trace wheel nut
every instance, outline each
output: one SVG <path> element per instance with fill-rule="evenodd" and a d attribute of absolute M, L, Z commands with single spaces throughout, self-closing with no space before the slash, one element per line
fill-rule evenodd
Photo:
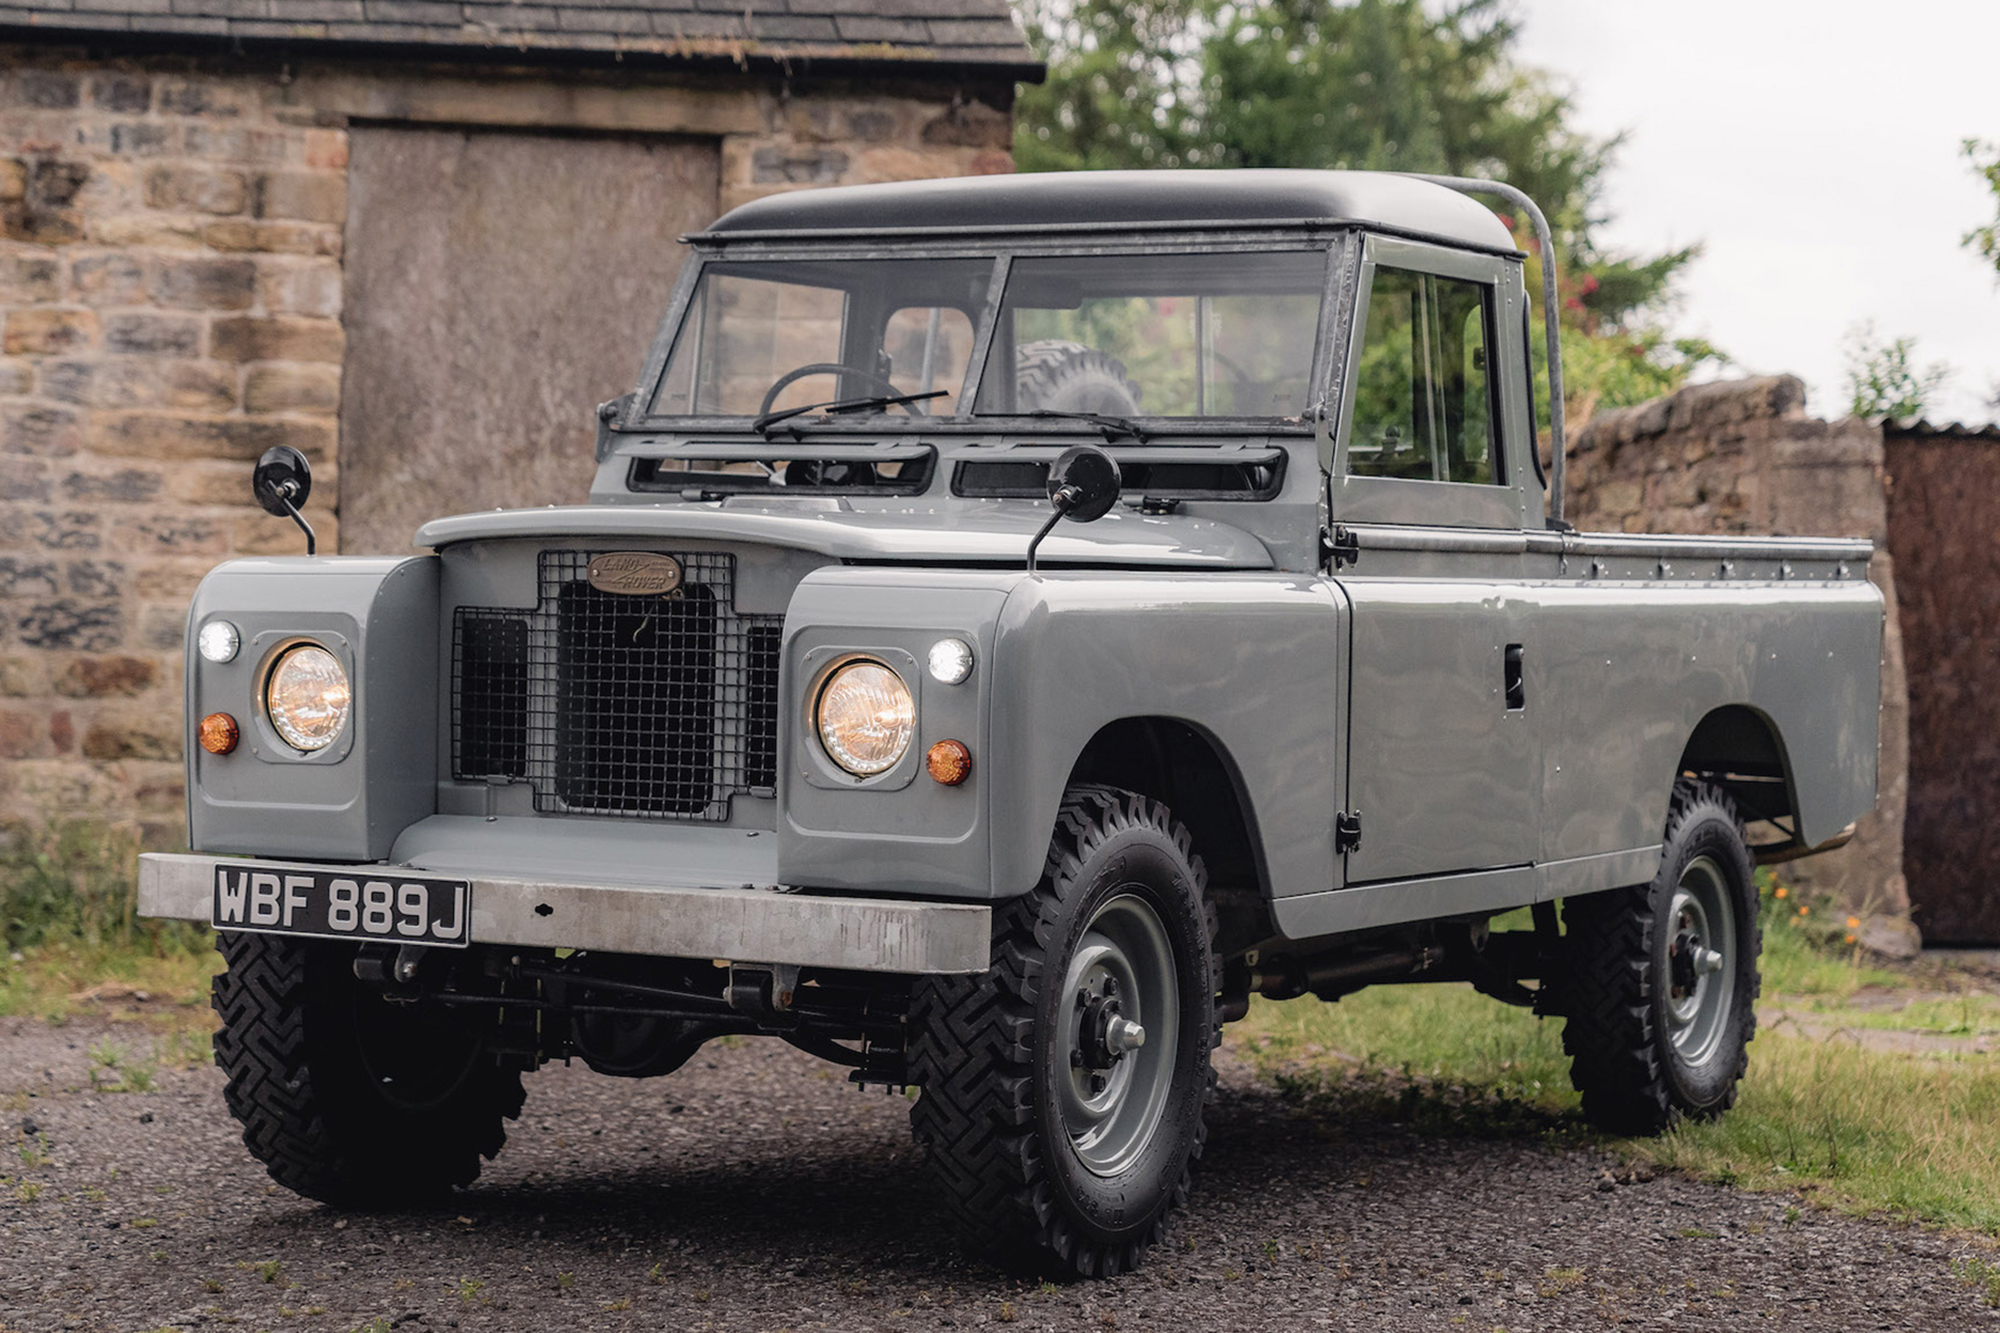
<path fill-rule="evenodd" d="M 1093 1095 L 1101 1094 L 1107 1086 L 1107 1078 L 1102 1074 L 1093 1074 L 1090 1081 L 1091 1091 Z"/>
<path fill-rule="evenodd" d="M 1107 1048 L 1116 1056 L 1121 1056 L 1128 1051 L 1144 1047 L 1147 1033 L 1142 1025 L 1115 1015 L 1108 1020 L 1105 1035 Z"/>

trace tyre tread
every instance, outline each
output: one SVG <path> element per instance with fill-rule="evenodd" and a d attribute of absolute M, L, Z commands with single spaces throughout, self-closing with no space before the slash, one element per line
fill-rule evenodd
<path fill-rule="evenodd" d="M 1079 1234 L 1067 1224 L 1050 1181 L 1035 1126 L 1033 1055 L 1035 1015 L 1058 939 L 1062 902 L 1084 888 L 1078 875 L 1097 843 L 1123 829 L 1146 825 L 1171 839 L 1192 869 L 1212 942 L 1217 916 L 1206 895 L 1206 872 L 1187 832 L 1161 803 L 1119 788 L 1079 785 L 1065 793 L 1038 888 L 995 908 L 991 968 L 981 976 L 927 978 L 915 990 L 910 1016 L 910 1069 L 923 1091 L 911 1109 L 912 1128 L 950 1215 L 968 1246 L 1014 1267 L 1035 1268 L 1051 1258 L 1081 1276 L 1112 1276 L 1135 1269 L 1144 1251 L 1164 1238 L 1172 1214 L 1184 1207 L 1206 1136 L 1205 1116 L 1196 1114 L 1192 1151 L 1164 1206 L 1138 1235 L 1112 1245 Z M 1214 1098 L 1215 1072 L 1205 1058 L 1204 1108 Z M 1211 950 L 1211 994 L 1220 978 Z M 1211 1025 L 1213 1047 L 1220 1025 Z"/>
<path fill-rule="evenodd" d="M 341 1092 L 317 1077 L 309 1018 L 312 1002 L 307 943 L 282 937 L 241 932 L 217 932 L 216 942 L 227 968 L 212 979 L 211 1000 L 221 1024 L 213 1039 L 215 1062 L 226 1074 L 225 1102 L 243 1128 L 243 1143 L 277 1183 L 298 1195 L 337 1205 L 405 1201 L 472 1184 L 483 1160 L 495 1158 L 505 1142 L 504 1120 L 518 1119 L 526 1094 L 518 1072 L 495 1069 L 483 1078 L 475 1109 L 443 1143 L 426 1143 L 426 1152 L 396 1157 L 394 1170 L 384 1173 L 380 1155 L 358 1156 L 329 1123 L 328 1114 Z"/>
<path fill-rule="evenodd" d="M 1571 1081 L 1581 1094 L 1584 1113 L 1591 1122 L 1611 1132 L 1650 1136 L 1672 1127 L 1687 1109 L 1679 1105 L 1662 1063 L 1652 1007 L 1657 881 L 1573 898 L 1564 902 L 1563 1045 L 1571 1063 Z M 1742 819 L 1732 799 L 1717 786 L 1683 778 L 1673 788 L 1664 839 L 1668 850 L 1679 844 L 1688 825 L 1713 815 L 1725 818 L 1742 841 Z M 1755 1029 L 1754 1001 L 1760 986 L 1753 966 L 1744 1039 L 1721 1101 L 1695 1112 L 1704 1117 L 1717 1116 L 1734 1104 Z M 1745 947 L 1753 960 L 1761 951 L 1760 928 L 1753 908 Z"/>

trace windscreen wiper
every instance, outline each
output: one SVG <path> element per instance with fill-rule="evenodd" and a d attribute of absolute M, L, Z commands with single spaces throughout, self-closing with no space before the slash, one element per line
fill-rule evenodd
<path fill-rule="evenodd" d="M 950 391 L 942 389 L 920 393 L 899 395 L 888 395 L 826 401 L 764 414 L 751 422 L 751 428 L 768 437 L 770 427 L 787 420 L 814 412 L 823 412 L 830 415 L 901 405 L 947 396 Z"/>
<path fill-rule="evenodd" d="M 1044 418 L 1057 418 L 1084 421 L 1099 427 L 1108 442 L 1121 438 L 1128 438 L 1140 444 L 1148 443 L 1149 437 L 1138 425 L 1128 418 L 1092 412 L 1039 409 L 1026 413 L 1029 417 Z"/>

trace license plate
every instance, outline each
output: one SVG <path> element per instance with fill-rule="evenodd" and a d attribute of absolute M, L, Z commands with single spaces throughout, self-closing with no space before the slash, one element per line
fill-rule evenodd
<path fill-rule="evenodd" d="M 469 945 L 470 882 L 344 870 L 311 871 L 225 862 L 215 867 L 211 924 L 218 929 L 325 938 L 461 947 Z"/>

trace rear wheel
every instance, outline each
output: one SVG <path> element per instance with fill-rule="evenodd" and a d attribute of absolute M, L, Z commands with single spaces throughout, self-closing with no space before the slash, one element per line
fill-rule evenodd
<path fill-rule="evenodd" d="M 276 936 L 221 932 L 216 941 L 229 966 L 213 982 L 213 1002 L 222 1024 L 214 1039 L 217 1064 L 227 1073 L 226 1102 L 244 1128 L 244 1142 L 278 1183 L 298 1194 L 332 1204 L 365 1206 L 417 1202 L 471 1183 L 505 1142 L 503 1121 L 517 1117 L 525 1098 L 518 1072 L 502 1069 L 458 1016 L 433 1005 L 392 1004 L 354 980 L 352 948 Z"/>
<path fill-rule="evenodd" d="M 1202 1115 L 1214 1081 L 1209 1056 L 1216 1039 L 1214 913 L 1204 897 L 1205 873 L 1184 830 L 1157 801 L 1105 787 L 1077 787 L 1065 796 L 1043 878 L 1032 892 L 996 910 L 992 967 L 984 976 L 927 978 L 912 997 L 911 1071 L 923 1090 L 912 1110 L 913 1129 L 965 1239 L 978 1251 L 1009 1265 L 1104 1277 L 1129 1270 L 1164 1236 L 1172 1209 L 1184 1204 L 1205 1133 Z"/>
<path fill-rule="evenodd" d="M 1733 1105 L 1754 1031 L 1761 941 L 1752 863 L 1733 802 L 1714 786 L 1683 780 L 1674 790 L 1660 869 L 1650 884 L 1571 899 L 1564 905 L 1566 978 L 1564 1043 L 1587 1116 L 1604 1128 L 1623 1133 L 1657 1133 L 1684 1115 L 1714 1117 Z"/>

